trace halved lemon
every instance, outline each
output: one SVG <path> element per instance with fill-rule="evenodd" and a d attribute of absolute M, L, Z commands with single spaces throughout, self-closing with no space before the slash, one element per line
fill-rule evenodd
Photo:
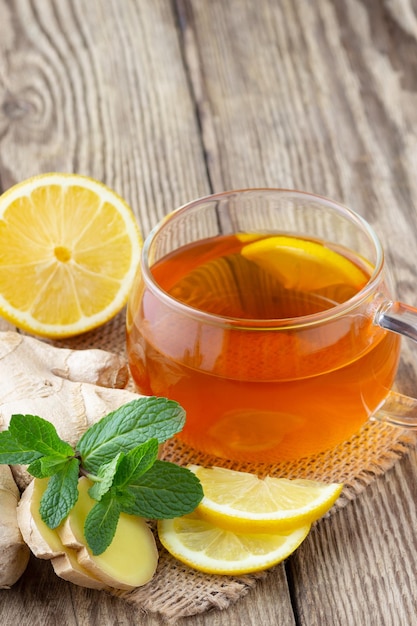
<path fill-rule="evenodd" d="M 303 291 L 319 290 L 332 285 L 347 284 L 359 290 L 367 281 L 369 276 L 348 258 L 321 243 L 300 238 L 285 236 L 274 236 L 246 244 L 240 252 L 246 258 L 254 262 L 275 278 L 280 280 L 285 288 Z"/>
<path fill-rule="evenodd" d="M 42 336 L 60 338 L 79 334 L 103 324 L 115 315 L 126 303 L 139 261 L 142 239 L 134 214 L 124 200 L 103 184 L 90 178 L 74 174 L 50 173 L 31 178 L 12 187 L 0 196 L 0 314 L 13 324 L 28 331 Z"/>
<path fill-rule="evenodd" d="M 343 485 L 339 483 L 328 484 L 310 480 L 267 477 L 262 479 L 251 473 L 236 471 L 218 467 L 206 468 L 192 464 L 189 469 L 194 472 L 202 484 L 204 496 L 196 510 L 199 517 L 219 527 L 236 532 L 260 532 L 273 533 L 295 528 L 312 523 L 325 514 L 333 505 L 341 493 Z"/>
<path fill-rule="evenodd" d="M 200 518 L 198 514 L 194 513 L 189 515 L 177 518 L 158 521 L 158 533 L 162 544 L 178 560 L 197 570 L 211 574 L 240 575 L 267 569 L 287 558 L 291 553 L 295 551 L 307 535 L 310 529 L 310 525 L 305 525 L 297 529 L 279 534 L 243 533 L 239 534 L 219 528 Z"/>

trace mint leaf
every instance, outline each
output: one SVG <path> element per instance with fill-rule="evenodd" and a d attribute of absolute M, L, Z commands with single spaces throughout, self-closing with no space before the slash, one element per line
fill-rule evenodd
<path fill-rule="evenodd" d="M 61 470 L 70 458 L 74 456 L 74 451 L 69 444 L 60 439 L 54 426 L 46 420 L 37 416 L 16 414 L 11 417 L 9 429 L 0 433 L 0 462 L 11 464 L 30 464 L 28 470 L 33 476 L 41 478 L 49 476 Z"/>
<path fill-rule="evenodd" d="M 201 484 L 197 477 L 189 470 L 169 462 L 156 460 L 150 469 L 144 474 L 138 478 L 135 484 L 130 484 L 125 487 L 124 493 L 119 495 L 119 501 L 122 511 L 126 513 L 152 519 L 163 519 L 177 517 L 190 513 L 197 507 L 203 496 L 203 492 Z"/>
<path fill-rule="evenodd" d="M 78 487 L 79 463 L 78 459 L 73 458 L 65 464 L 62 470 L 52 476 L 49 481 L 46 489 L 41 499 L 39 511 L 42 519 L 48 527 L 54 529 L 64 520 L 78 499 Z"/>
<path fill-rule="evenodd" d="M 120 453 L 109 463 L 101 466 L 97 475 L 93 480 L 98 481 L 88 490 L 91 497 L 99 501 L 108 490 L 113 486 L 121 487 L 130 481 L 134 480 L 148 470 L 152 465 L 157 457 L 158 451 L 158 443 L 156 439 L 152 439 L 135 448 L 128 453 Z"/>
<path fill-rule="evenodd" d="M 40 452 L 24 446 L 13 438 L 8 430 L 0 432 L 0 464 L 26 464 L 31 463 L 42 456 Z"/>
<path fill-rule="evenodd" d="M 160 443 L 164 442 L 182 429 L 185 422 L 185 410 L 176 402 L 165 398 L 153 397 L 142 397 L 126 404 L 110 413 L 88 429 L 83 435 L 79 441 L 76 448 L 82 458 L 82 465 L 89 473 L 97 473 L 100 466 L 120 451 L 127 452 L 153 437 Z"/>
<path fill-rule="evenodd" d="M 130 483 L 135 482 L 146 472 L 151 468 L 157 458 L 159 445 L 157 439 L 151 439 L 135 448 L 125 455 L 121 461 L 114 479 L 113 486 L 120 488 Z"/>
<path fill-rule="evenodd" d="M 64 459 L 61 455 L 57 456 L 52 455 L 50 456 L 43 456 L 37 459 L 31 463 L 27 469 L 29 473 L 33 476 L 37 478 L 43 478 L 52 476 L 54 474 L 63 470 L 70 459 L 68 457 Z"/>
<path fill-rule="evenodd" d="M 89 490 L 89 494 L 94 500 L 100 501 L 103 496 L 112 486 L 115 474 L 122 459 L 125 455 L 124 453 L 120 453 L 115 456 L 113 460 L 108 463 L 104 464 L 100 467 L 96 477 L 94 477 L 95 483 Z"/>
<path fill-rule="evenodd" d="M 87 516 L 84 528 L 84 534 L 90 549 L 94 555 L 98 555 L 105 551 L 112 542 L 117 526 L 121 509 L 117 499 L 113 498 L 109 491 L 103 497 L 91 510 Z"/>
<path fill-rule="evenodd" d="M 10 421 L 8 430 L 11 436 L 24 447 L 28 450 L 35 450 L 43 455 L 61 455 L 65 457 L 75 454 L 72 447 L 67 443 L 60 439 L 55 428 L 52 423 L 40 417 L 32 415 L 13 415 Z"/>

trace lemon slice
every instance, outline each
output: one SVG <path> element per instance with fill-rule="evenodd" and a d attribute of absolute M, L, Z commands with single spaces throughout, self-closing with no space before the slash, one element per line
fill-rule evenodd
<path fill-rule="evenodd" d="M 285 288 L 300 291 L 315 291 L 332 285 L 345 284 L 353 286 L 359 290 L 368 280 L 367 274 L 347 258 L 320 243 L 304 239 L 286 236 L 274 236 L 247 244 L 242 248 L 241 253 L 245 258 L 254 262 L 275 278 L 279 280 Z"/>
<path fill-rule="evenodd" d="M 341 493 L 343 485 L 338 483 L 327 484 L 310 480 L 266 477 L 262 480 L 252 473 L 240 472 L 219 467 L 205 468 L 192 464 L 189 469 L 194 472 L 202 484 L 204 496 L 196 511 L 200 517 L 217 526 L 235 532 L 261 532 L 274 533 L 312 523 L 326 513 L 333 505 Z"/>
<path fill-rule="evenodd" d="M 90 178 L 73 174 L 51 173 L 31 178 L 16 185 L 0 196 L 0 314 L 16 326 L 42 336 L 60 338 L 79 334 L 103 324 L 116 314 L 125 305 L 133 281 L 139 260 L 142 239 L 132 211 L 118 195 L 102 184 Z"/>
<path fill-rule="evenodd" d="M 243 533 L 239 534 L 219 528 L 200 518 L 198 514 L 194 513 L 189 515 L 177 518 L 158 521 L 158 532 L 161 543 L 178 560 L 197 570 L 211 574 L 240 575 L 267 569 L 287 558 L 301 543 L 307 535 L 310 529 L 310 525 L 305 525 L 294 530 L 278 534 Z"/>

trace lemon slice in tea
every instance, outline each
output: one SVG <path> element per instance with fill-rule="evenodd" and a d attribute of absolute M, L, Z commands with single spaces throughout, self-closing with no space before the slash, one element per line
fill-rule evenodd
<path fill-rule="evenodd" d="M 358 290 L 367 282 L 369 276 L 352 261 L 346 257 L 318 242 L 289 236 L 274 236 L 247 244 L 242 249 L 241 254 L 246 258 L 254 262 L 275 278 L 279 279 L 285 288 L 304 292 L 315 291 L 337 284 L 347 284 Z"/>
<path fill-rule="evenodd" d="M 142 238 L 133 213 L 127 204 L 114 192 L 104 185 L 90 178 L 74 174 L 51 173 L 34 177 L 15 185 L 0 196 L 0 314 L 16 326 L 42 336 L 60 338 L 79 334 L 103 324 L 115 315 L 126 303 L 139 261 Z"/>

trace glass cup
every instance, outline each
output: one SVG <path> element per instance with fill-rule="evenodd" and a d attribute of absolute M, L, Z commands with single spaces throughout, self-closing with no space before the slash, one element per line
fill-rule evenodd
<path fill-rule="evenodd" d="M 351 437 L 368 419 L 382 419 L 400 426 L 417 427 L 417 401 L 392 391 L 399 361 L 401 334 L 417 340 L 417 310 L 393 300 L 381 245 L 371 226 L 353 211 L 323 197 L 297 191 L 274 189 L 247 189 L 216 194 L 191 202 L 168 215 L 154 228 L 144 243 L 141 264 L 127 307 L 127 352 L 132 376 L 140 393 L 167 397 L 178 401 L 186 411 L 186 425 L 179 437 L 198 450 L 232 460 L 270 463 L 304 457 L 329 449 Z"/>

